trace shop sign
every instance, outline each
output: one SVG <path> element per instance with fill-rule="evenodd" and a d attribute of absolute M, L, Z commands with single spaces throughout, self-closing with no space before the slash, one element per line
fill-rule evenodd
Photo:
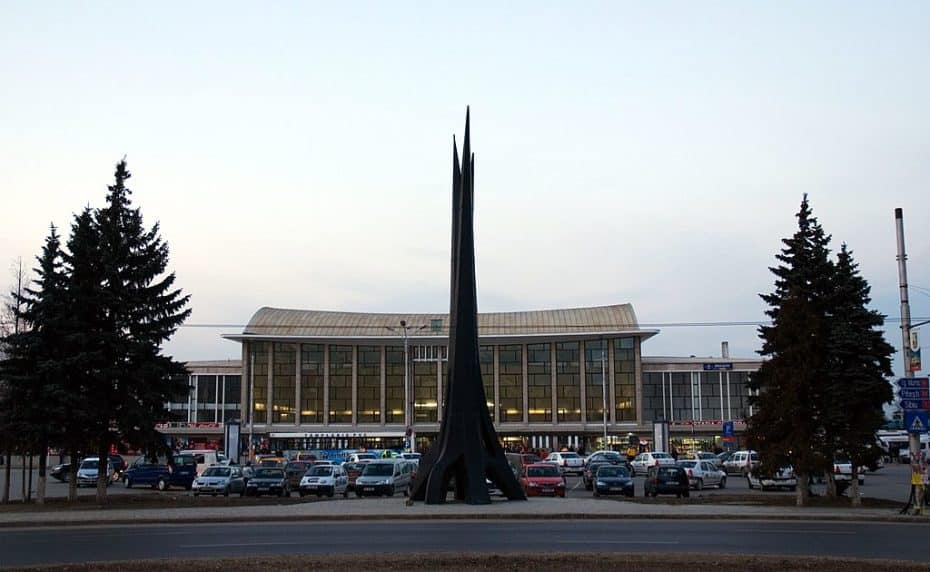
<path fill-rule="evenodd" d="M 733 368 L 733 363 L 703 363 L 703 371 L 709 371 L 732 370 Z"/>
<path fill-rule="evenodd" d="M 920 371 L 921 369 L 921 350 L 919 341 L 918 330 L 915 329 L 910 331 L 909 350 L 909 366 L 911 372 Z"/>

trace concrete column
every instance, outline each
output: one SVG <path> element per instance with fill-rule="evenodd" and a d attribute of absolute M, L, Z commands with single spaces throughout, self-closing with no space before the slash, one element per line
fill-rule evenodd
<path fill-rule="evenodd" d="M 324 352 L 323 361 L 324 373 L 323 399 L 323 425 L 329 425 L 329 393 L 330 374 L 329 361 L 329 353 L 330 344 L 323 344 Z"/>
<path fill-rule="evenodd" d="M 523 390 L 522 394 L 523 400 L 523 423 L 528 425 L 528 365 L 527 344 L 522 344 L 521 356 L 522 360 L 522 382 Z"/>
<path fill-rule="evenodd" d="M 557 395 L 556 346 L 556 342 L 550 342 L 550 356 L 551 390 L 551 421 L 554 425 L 558 423 L 558 419 L 557 404 L 558 406 Z"/>
<path fill-rule="evenodd" d="M 380 348 L 380 414 L 380 424 L 385 426 L 386 420 L 386 412 L 385 414 L 386 406 L 386 347 L 382 345 Z"/>
<path fill-rule="evenodd" d="M 635 389 L 634 393 L 636 403 L 635 407 L 636 415 L 635 421 L 640 424 L 644 421 L 643 407 L 643 373 L 642 368 L 641 339 L 638 337 L 634 337 L 634 379 Z"/>
<path fill-rule="evenodd" d="M 587 424 L 586 384 L 586 342 L 579 341 L 579 369 L 580 391 L 581 413 L 581 420 L 582 426 Z"/>
<path fill-rule="evenodd" d="M 302 362 L 301 357 L 301 343 L 294 343 L 295 361 L 295 406 L 294 425 L 299 426 L 301 422 L 301 400 L 302 396 L 301 377 L 301 366 Z"/>
<path fill-rule="evenodd" d="M 499 344 L 493 344 L 493 391 L 492 400 L 494 404 L 494 420 L 495 425 L 499 425 L 500 421 L 500 378 L 499 355 Z"/>
<path fill-rule="evenodd" d="M 352 347 L 352 371 L 351 380 L 352 398 L 351 402 L 352 406 L 352 425 L 354 426 L 358 424 L 358 414 L 357 410 L 358 400 L 358 374 L 359 346 L 355 343 Z"/>
<path fill-rule="evenodd" d="M 609 419 L 611 425 L 615 425 L 617 421 L 616 416 L 616 402 L 617 398 L 616 394 L 615 371 L 615 360 L 614 339 L 607 339 L 608 361 L 607 365 L 608 377 L 607 383 L 608 385 L 608 395 Z"/>
<path fill-rule="evenodd" d="M 245 341 L 242 345 L 241 352 L 242 374 L 240 382 L 240 421 L 242 424 L 241 429 L 245 432 L 245 425 L 252 419 L 252 412 L 248 410 L 250 402 L 249 395 L 250 378 L 251 372 L 250 354 L 251 342 Z"/>
<path fill-rule="evenodd" d="M 266 400 L 266 425 L 271 425 L 273 422 L 273 385 L 275 346 L 275 342 L 268 342 L 268 358 Z"/>

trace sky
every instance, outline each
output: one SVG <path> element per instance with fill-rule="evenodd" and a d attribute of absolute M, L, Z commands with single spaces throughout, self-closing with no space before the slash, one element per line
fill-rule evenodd
<path fill-rule="evenodd" d="M 683 327 L 674 323 L 763 321 L 765 308 L 757 294 L 772 291 L 774 256 L 796 228 L 795 215 L 805 192 L 835 247 L 846 241 L 873 289 L 874 308 L 895 319 L 899 314 L 894 209 L 904 208 L 912 316 L 930 318 L 930 105 L 930 2 L 351 2 L 0 2 L 0 270 L 21 258 L 31 267 L 52 223 L 67 233 L 74 212 L 102 205 L 116 162 L 125 155 L 133 175 L 129 185 L 148 225 L 159 221 L 179 287 L 191 295 L 192 317 L 164 349 L 182 361 L 239 357 L 238 345 L 219 336 L 238 331 L 261 306 L 368 312 L 448 312 L 452 138 L 463 134 L 466 105 L 471 107 L 472 146 L 476 156 L 476 244 L 479 310 L 490 312 L 632 303 L 640 323 L 662 331 L 644 344 L 645 356 L 716 356 L 727 339 L 733 356 L 754 357 L 760 344 L 753 326 Z M 898 323 L 889 324 L 889 342 L 900 346 Z"/>

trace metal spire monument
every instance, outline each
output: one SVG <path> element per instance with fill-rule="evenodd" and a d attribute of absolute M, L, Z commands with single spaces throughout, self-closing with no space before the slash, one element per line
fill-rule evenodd
<path fill-rule="evenodd" d="M 455 478 L 455 498 L 470 504 L 491 504 L 485 478 L 494 482 L 509 500 L 526 500 L 525 495 L 507 461 L 490 417 L 480 371 L 478 333 L 474 241 L 474 158 L 470 148 L 469 113 L 467 109 L 461 168 L 454 138 L 450 307 L 450 332 L 446 394 L 441 426 L 436 442 L 424 459 L 411 498 L 431 504 L 445 503 L 450 479 Z"/>

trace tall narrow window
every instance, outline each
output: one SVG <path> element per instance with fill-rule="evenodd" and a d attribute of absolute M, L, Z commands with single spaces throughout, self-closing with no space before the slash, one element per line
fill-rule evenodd
<path fill-rule="evenodd" d="M 301 423 L 323 423 L 324 383 L 324 346 L 320 344 L 301 344 Z"/>
<path fill-rule="evenodd" d="M 499 356 L 500 380 L 499 384 L 500 394 L 500 422 L 523 422 L 523 376 L 522 345 L 505 345 L 499 347 Z"/>
<path fill-rule="evenodd" d="M 385 419 L 386 423 L 405 423 L 404 401 L 405 397 L 404 378 L 404 352 L 402 347 L 386 347 L 385 363 L 386 373 L 385 380 L 386 386 Z"/>
<path fill-rule="evenodd" d="M 291 423 L 295 422 L 296 376 L 296 353 L 295 348 L 292 344 L 280 343 L 274 343 L 274 372 L 272 389 L 273 393 L 272 423 Z"/>
<path fill-rule="evenodd" d="M 603 422 L 604 416 L 604 394 L 606 375 L 609 370 L 609 364 L 606 353 L 607 349 L 607 344 L 605 340 L 584 341 L 585 364 L 586 416 L 588 422 Z"/>
<path fill-rule="evenodd" d="M 331 423 L 352 423 L 352 346 L 340 346 L 334 345 L 329 347 L 330 352 L 329 359 L 329 419 Z"/>
<path fill-rule="evenodd" d="M 528 418 L 530 422 L 552 422 L 551 382 L 551 357 L 549 344 L 529 344 L 527 348 L 528 359 L 527 363 L 528 373 Z"/>
<path fill-rule="evenodd" d="M 358 381 L 357 398 L 357 423 L 380 423 L 381 401 L 381 377 L 380 373 L 381 353 L 381 346 L 358 346 L 358 372 L 357 377 Z"/>
<path fill-rule="evenodd" d="M 252 342 L 251 345 L 254 364 L 254 372 L 252 373 L 254 384 L 254 397 L 253 401 L 254 415 L 254 423 L 266 424 L 267 418 L 267 387 L 268 365 L 268 344 L 264 342 Z"/>
<path fill-rule="evenodd" d="M 493 346 L 480 346 L 479 355 L 481 372 L 487 406 L 491 419 L 494 420 L 494 357 Z"/>
<path fill-rule="evenodd" d="M 557 413 L 559 422 L 576 422 L 581 421 L 580 367 L 579 342 L 563 342 L 556 345 L 557 402 Z"/>
<path fill-rule="evenodd" d="M 616 418 L 617 422 L 626 421 L 636 421 L 635 370 L 635 338 L 627 337 L 614 339 L 614 374 L 616 405 Z"/>
<path fill-rule="evenodd" d="M 437 361 L 424 361 L 416 360 L 413 364 L 414 408 L 414 420 L 418 423 L 429 423 L 437 421 L 438 406 Z"/>

